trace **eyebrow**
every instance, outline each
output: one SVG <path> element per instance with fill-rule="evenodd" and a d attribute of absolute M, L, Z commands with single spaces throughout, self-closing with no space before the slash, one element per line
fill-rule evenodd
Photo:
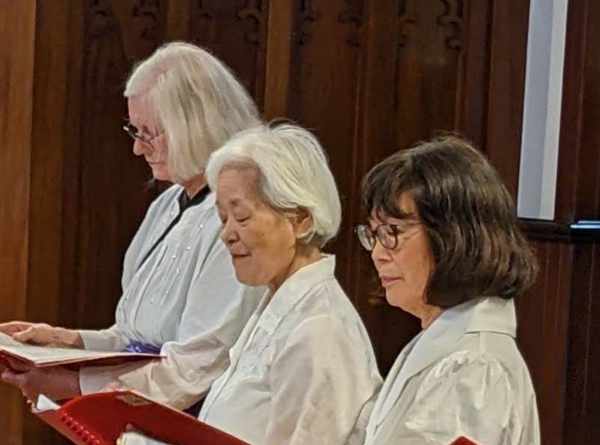
<path fill-rule="evenodd" d="M 230 200 L 226 203 L 233 207 L 238 207 L 242 205 L 242 202 L 240 198 L 234 198 Z M 218 208 L 222 208 L 224 205 L 224 203 L 218 199 L 216 200 L 216 204 Z"/>

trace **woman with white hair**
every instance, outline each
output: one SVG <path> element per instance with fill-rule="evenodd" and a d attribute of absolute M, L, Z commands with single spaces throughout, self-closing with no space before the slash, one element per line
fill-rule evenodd
<path fill-rule="evenodd" d="M 153 179 L 175 183 L 152 203 L 125 256 L 122 280 L 122 295 L 117 308 L 115 325 L 105 330 L 96 331 L 68 329 L 24 322 L 11 322 L 0 325 L 0 330 L 21 341 L 109 351 L 159 351 L 166 357 L 159 361 L 116 366 L 83 368 L 79 371 L 59 367 L 42 370 L 28 367 L 14 361 L 2 371 L 2 379 L 19 387 L 31 401 L 42 392 L 56 400 L 97 391 L 107 386 L 132 388 L 178 408 L 188 408 L 200 399 L 228 364 L 228 352 L 257 304 L 262 292 L 240 285 L 236 279 L 227 250 L 219 238 L 221 224 L 215 205 L 215 195 L 208 189 L 204 172 L 208 156 L 237 132 L 258 125 L 260 121 L 255 105 L 245 90 L 223 63 L 202 49 L 190 44 L 175 42 L 163 46 L 134 69 L 127 83 L 124 95 L 128 98 L 129 122 L 123 128 L 133 139 L 133 154 L 143 157 L 151 168 Z"/>
<path fill-rule="evenodd" d="M 207 168 L 208 183 L 216 191 L 218 212 L 223 224 L 221 236 L 231 255 L 237 278 L 244 284 L 269 287 L 230 353 L 230 366 L 211 388 L 200 413 L 200 419 L 255 445 L 362 443 L 362 430 L 371 406 L 370 402 L 381 382 L 370 341 L 361 319 L 334 276 L 335 257 L 323 253 L 322 248 L 338 232 L 341 216 L 341 205 L 336 185 L 325 155 L 316 138 L 306 130 L 288 124 L 272 128 L 264 126 L 242 132 L 211 156 Z"/>

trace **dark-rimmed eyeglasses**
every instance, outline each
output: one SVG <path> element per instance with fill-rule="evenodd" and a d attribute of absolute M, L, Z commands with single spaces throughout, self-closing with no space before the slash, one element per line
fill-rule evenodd
<path fill-rule="evenodd" d="M 147 135 L 142 132 L 134 125 L 130 122 L 126 121 L 122 128 L 132 139 L 140 141 L 152 147 L 153 148 L 152 142 L 161 135 L 163 134 L 162 132 L 156 135 Z"/>
<path fill-rule="evenodd" d="M 418 222 L 412 222 L 400 225 L 390 224 L 381 224 L 373 229 L 368 225 L 361 224 L 356 226 L 355 232 L 363 248 L 370 252 L 373 250 L 377 241 L 386 249 L 392 250 L 397 248 L 399 245 L 399 239 L 403 237 L 411 228 L 421 224 Z"/>

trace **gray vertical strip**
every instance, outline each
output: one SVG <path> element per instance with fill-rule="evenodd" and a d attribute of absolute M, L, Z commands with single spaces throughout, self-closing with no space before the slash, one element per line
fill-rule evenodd
<path fill-rule="evenodd" d="M 554 219 L 561 109 L 564 59 L 568 0 L 531 0 L 526 70 L 523 126 L 517 207 L 519 217 L 550 220 Z"/>

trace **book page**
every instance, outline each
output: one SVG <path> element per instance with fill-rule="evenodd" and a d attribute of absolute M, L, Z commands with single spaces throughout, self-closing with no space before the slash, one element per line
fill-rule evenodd
<path fill-rule="evenodd" d="M 39 394 L 36 404 L 32 408 L 32 412 L 37 413 L 54 410 L 59 410 L 60 406 L 52 400 L 43 394 Z"/>
<path fill-rule="evenodd" d="M 96 351 L 74 348 L 49 347 L 32 345 L 18 342 L 6 334 L 0 333 L 0 351 L 19 359 L 33 364 L 37 366 L 50 366 L 83 362 L 104 359 L 150 358 L 159 358 L 160 354 Z"/>

